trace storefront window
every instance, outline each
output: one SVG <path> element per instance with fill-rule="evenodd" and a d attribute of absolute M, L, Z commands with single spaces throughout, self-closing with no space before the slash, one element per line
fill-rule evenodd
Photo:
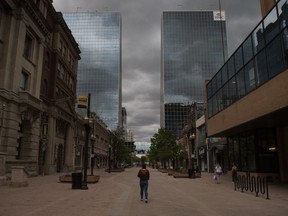
<path fill-rule="evenodd" d="M 249 137 L 248 135 L 246 140 L 247 146 L 247 161 L 248 171 L 253 172 L 257 171 L 256 170 L 256 161 L 255 144 L 255 136 L 251 135 Z"/>
<path fill-rule="evenodd" d="M 259 164 L 258 172 L 277 172 L 278 170 L 277 147 L 276 142 L 275 131 L 272 129 L 261 129 L 263 130 L 258 130 L 258 134 L 257 132 L 258 137 L 257 141 L 258 155 L 258 166 Z"/>
<path fill-rule="evenodd" d="M 242 137 L 239 138 L 240 155 L 241 159 L 240 160 L 240 164 L 237 166 L 241 167 L 242 172 L 243 171 L 248 171 L 247 158 L 247 151 L 246 136 Z"/>
<path fill-rule="evenodd" d="M 239 144 L 239 140 L 238 138 L 234 138 L 233 141 L 234 157 L 234 161 L 233 161 L 238 167 L 240 163 L 240 155 Z M 239 167 L 240 169 L 242 168 L 240 167 Z"/>

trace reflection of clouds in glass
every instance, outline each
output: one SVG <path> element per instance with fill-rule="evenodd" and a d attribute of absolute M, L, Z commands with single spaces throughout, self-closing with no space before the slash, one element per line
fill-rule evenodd
<path fill-rule="evenodd" d="M 200 101 L 201 97 L 204 93 L 204 81 L 203 74 L 201 73 L 202 69 L 201 65 L 195 63 L 189 71 L 192 75 L 187 74 L 187 71 L 179 71 L 174 78 L 169 80 L 170 81 L 166 81 L 167 90 L 165 92 L 165 102 L 172 103 L 170 102 L 175 102 Z M 200 97 L 199 95 L 200 92 Z"/>
<path fill-rule="evenodd" d="M 220 29 L 221 22 L 217 22 L 213 21 L 213 11 L 179 11 L 175 12 L 163 12 L 163 26 L 162 30 L 163 48 L 163 54 L 164 60 L 163 64 L 164 90 L 164 103 L 190 103 L 195 101 L 202 102 L 205 100 L 205 81 L 212 78 L 223 62 L 223 53 L 221 27 Z M 224 38 L 224 43 L 225 55 L 227 55 L 227 47 L 226 34 L 223 34 Z M 223 31 L 226 32 L 225 22 L 223 26 Z"/>
<path fill-rule="evenodd" d="M 64 17 L 76 40 L 79 44 L 79 47 L 81 51 L 81 59 L 78 63 L 77 92 L 78 95 L 91 93 L 91 110 L 97 113 L 102 120 L 106 123 L 109 128 L 114 129 L 116 128 L 119 121 L 119 110 L 121 105 L 121 101 L 120 97 L 121 93 L 121 82 L 118 82 L 121 78 L 121 20 L 120 13 L 114 12 L 104 12 L 102 13 L 97 12 L 93 13 L 72 13 L 64 14 Z"/>
<path fill-rule="evenodd" d="M 100 94 L 98 93 L 95 98 L 94 106 L 97 113 L 99 113 L 100 118 L 105 122 L 109 122 L 109 124 L 111 127 L 112 128 L 117 128 L 118 118 L 118 109 L 117 104 L 119 104 L 119 96 L 113 91 L 108 91 L 110 92 L 105 92 Z M 111 103 L 100 103 L 96 101 L 102 101 L 109 98 L 111 101 Z"/>
<path fill-rule="evenodd" d="M 109 125 L 109 128 L 113 128 L 113 129 L 117 128 L 118 118 L 118 112 L 119 106 L 118 108 L 119 102 L 119 95 L 112 89 L 110 90 L 105 91 L 107 92 L 91 91 L 91 93 L 90 104 L 92 112 L 96 112 L 99 117 L 108 125 Z M 83 93 L 79 93 L 79 95 L 84 95 L 87 93 L 85 92 L 81 92 Z"/>

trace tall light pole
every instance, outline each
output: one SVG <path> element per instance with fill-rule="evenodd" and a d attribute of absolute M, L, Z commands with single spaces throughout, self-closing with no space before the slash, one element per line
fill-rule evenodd
<path fill-rule="evenodd" d="M 95 144 L 95 118 L 93 115 L 92 124 L 93 124 L 92 128 L 92 132 L 91 139 L 92 137 L 91 150 L 91 176 L 95 175 L 94 174 L 93 171 L 95 163 L 95 158 L 94 154 L 95 154 L 94 150 Z"/>
<path fill-rule="evenodd" d="M 82 182 L 81 189 L 88 189 L 87 182 L 87 176 L 88 158 L 88 147 L 90 135 L 90 92 L 88 95 L 87 116 L 86 118 L 85 116 L 85 125 L 86 137 L 85 141 L 84 156 L 84 177 Z"/>
<path fill-rule="evenodd" d="M 194 164 L 195 148 L 195 135 L 196 134 L 192 133 L 189 138 L 191 141 L 191 153 L 190 158 L 191 156 L 191 168 L 190 166 L 191 171 L 190 172 L 192 173 L 189 173 L 189 178 L 195 178 L 195 171 Z"/>
<path fill-rule="evenodd" d="M 111 170 L 111 145 L 109 145 L 109 152 L 108 165 L 108 171 L 110 174 Z"/>
<path fill-rule="evenodd" d="M 1 114 L 0 119 L 0 143 L 1 145 L 2 135 L 2 131 L 4 120 L 4 113 L 6 106 L 4 102 L 2 105 L 1 113 L 0 114 Z"/>

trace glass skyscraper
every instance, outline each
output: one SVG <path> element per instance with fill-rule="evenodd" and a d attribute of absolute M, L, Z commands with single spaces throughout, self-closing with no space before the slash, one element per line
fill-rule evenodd
<path fill-rule="evenodd" d="M 225 13 L 217 11 L 168 11 L 163 13 L 162 18 L 162 24 L 161 71 L 161 126 L 173 132 L 178 136 L 186 123 L 188 114 L 190 109 L 190 105 L 196 102 L 205 102 L 205 81 L 211 79 L 223 64 L 227 56 L 227 45 L 226 30 Z"/>
<path fill-rule="evenodd" d="M 72 33 L 79 45 L 81 52 L 81 59 L 78 66 L 77 89 L 77 95 L 79 96 L 91 94 L 91 98 L 90 102 L 91 112 L 95 112 L 103 120 L 107 127 L 113 130 L 121 123 L 122 95 L 122 90 L 121 81 L 122 77 L 121 64 L 121 16 L 119 12 L 94 12 L 80 13 L 64 13 L 63 16 Z"/>

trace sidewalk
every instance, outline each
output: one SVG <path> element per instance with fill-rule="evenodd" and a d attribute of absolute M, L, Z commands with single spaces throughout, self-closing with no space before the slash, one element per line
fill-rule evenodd
<path fill-rule="evenodd" d="M 213 174 L 203 173 L 201 178 L 192 179 L 184 178 L 174 178 L 166 173 L 161 173 L 158 171 L 150 168 L 151 176 L 149 183 L 149 202 L 146 204 L 140 201 L 139 190 L 139 181 L 136 175 L 139 167 L 135 168 L 127 168 L 124 172 L 118 173 L 108 173 L 101 169 L 95 169 L 94 175 L 101 175 L 99 182 L 95 184 L 88 184 L 88 190 L 72 190 L 72 184 L 68 183 L 58 183 L 59 176 L 64 174 L 59 174 L 29 178 L 29 186 L 22 188 L 11 188 L 7 186 L 0 186 L 0 216 L 83 216 L 81 215 L 90 216 L 157 216 L 173 216 L 177 215 L 182 216 L 190 215 L 201 216 L 241 216 L 245 215 L 262 216 L 269 215 L 286 216 L 288 211 L 288 187 L 281 185 L 269 185 L 269 192 L 270 200 L 266 200 L 266 197 L 262 195 L 255 197 L 255 193 L 234 191 L 234 187 L 230 176 L 222 175 L 220 184 L 216 184 L 213 179 Z"/>

